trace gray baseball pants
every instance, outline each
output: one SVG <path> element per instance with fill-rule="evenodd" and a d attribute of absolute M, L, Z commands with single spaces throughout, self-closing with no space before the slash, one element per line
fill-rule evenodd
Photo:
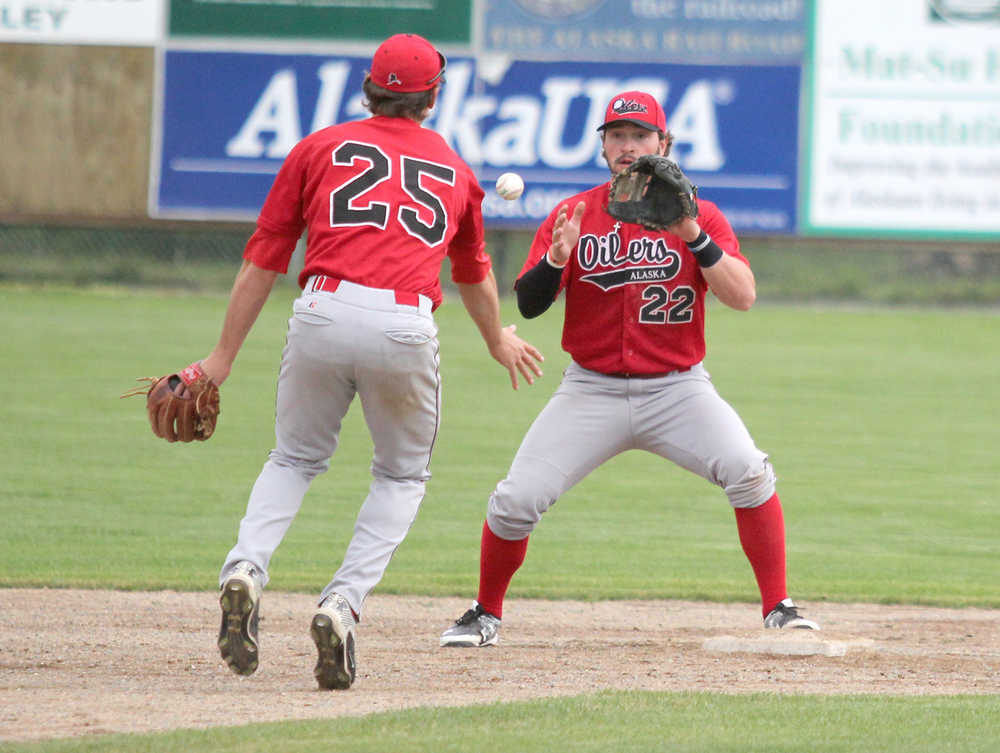
<path fill-rule="evenodd" d="M 571 362 L 558 389 L 527 431 L 506 478 L 499 483 L 488 501 L 487 524 L 500 539 L 519 540 L 529 535 L 546 511 L 559 497 L 603 463 L 626 450 L 642 449 L 667 459 L 723 488 L 732 507 L 756 507 L 767 501 L 775 492 L 776 477 L 765 453 L 757 448 L 737 412 L 720 397 L 701 363 L 688 370 L 650 379 L 612 377 L 591 371 Z"/>
<path fill-rule="evenodd" d="M 328 469 L 330 460 L 338 445 L 342 420 L 357 394 L 374 445 L 369 492 L 358 513 L 352 537 L 341 564 L 319 600 L 336 591 L 360 614 L 366 597 L 382 577 L 391 558 L 413 524 L 430 475 L 429 464 L 439 424 L 441 390 L 437 333 L 429 299 L 421 295 L 417 306 L 397 303 L 395 292 L 340 282 L 334 293 L 312 289 L 318 278 L 312 278 L 294 304 L 278 378 L 275 429 L 276 443 L 252 489 L 237 540 L 220 572 L 220 585 L 238 560 L 251 561 L 263 574 L 261 586 L 266 585 L 270 560 L 291 524 L 314 477 Z"/>

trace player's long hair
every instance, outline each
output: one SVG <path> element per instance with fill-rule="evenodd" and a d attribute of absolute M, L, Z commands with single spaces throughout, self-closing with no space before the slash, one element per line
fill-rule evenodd
<path fill-rule="evenodd" d="M 671 131 L 667 130 L 661 137 L 661 141 L 665 141 L 666 147 L 663 156 L 669 156 L 674 141 L 674 137 Z"/>
<path fill-rule="evenodd" d="M 426 91 L 405 93 L 390 91 L 374 83 L 368 74 L 363 84 L 363 89 L 366 99 L 363 104 L 373 115 L 379 115 L 389 117 L 406 117 L 421 123 L 426 118 L 433 103 L 437 86 Z"/>

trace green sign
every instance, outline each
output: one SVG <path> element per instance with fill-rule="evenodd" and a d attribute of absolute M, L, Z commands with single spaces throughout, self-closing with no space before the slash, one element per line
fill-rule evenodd
<path fill-rule="evenodd" d="M 395 33 L 407 32 L 423 35 L 437 45 L 453 43 L 468 45 L 470 41 L 472 3 L 467 0 L 170 0 L 170 36 L 250 37 L 349 40 L 378 42 Z"/>

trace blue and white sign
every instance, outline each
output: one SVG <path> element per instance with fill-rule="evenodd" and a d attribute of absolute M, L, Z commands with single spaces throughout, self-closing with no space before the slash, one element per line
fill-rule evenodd
<path fill-rule="evenodd" d="M 480 45 L 483 50 L 520 59 L 634 61 L 648 61 L 715 64 L 801 64 L 807 47 L 808 16 L 806 0 L 608 0 L 485 0 Z"/>
<path fill-rule="evenodd" d="M 610 97 L 623 90 L 640 89 L 654 94 L 664 106 L 674 141 L 672 155 L 700 188 L 700 195 L 719 204 L 737 230 L 766 233 L 792 233 L 796 227 L 799 85 L 798 67 L 677 66 L 658 64 L 559 63 L 518 62 L 489 68 L 471 59 L 449 60 L 447 80 L 432 116 L 425 124 L 439 132 L 476 172 L 487 192 L 483 215 L 491 226 L 534 227 L 561 199 L 609 179 L 597 130 Z M 360 89 L 369 58 L 173 50 L 165 52 L 158 155 L 154 153 L 150 212 L 154 217 L 254 220 L 285 155 L 304 135 L 333 123 L 366 117 Z M 522 174 L 528 187 L 517 201 L 502 201 L 491 188 L 496 178 L 507 170 Z"/>

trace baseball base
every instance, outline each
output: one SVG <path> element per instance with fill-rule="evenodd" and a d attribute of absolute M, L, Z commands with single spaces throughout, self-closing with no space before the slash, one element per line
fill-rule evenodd
<path fill-rule="evenodd" d="M 781 635 L 773 637 L 751 637 L 717 636 L 704 640 L 701 646 L 704 650 L 715 653 L 744 653 L 800 656 L 817 655 L 831 657 L 845 656 L 851 644 L 856 648 L 865 643 L 864 641 L 825 640 L 810 636 Z"/>

